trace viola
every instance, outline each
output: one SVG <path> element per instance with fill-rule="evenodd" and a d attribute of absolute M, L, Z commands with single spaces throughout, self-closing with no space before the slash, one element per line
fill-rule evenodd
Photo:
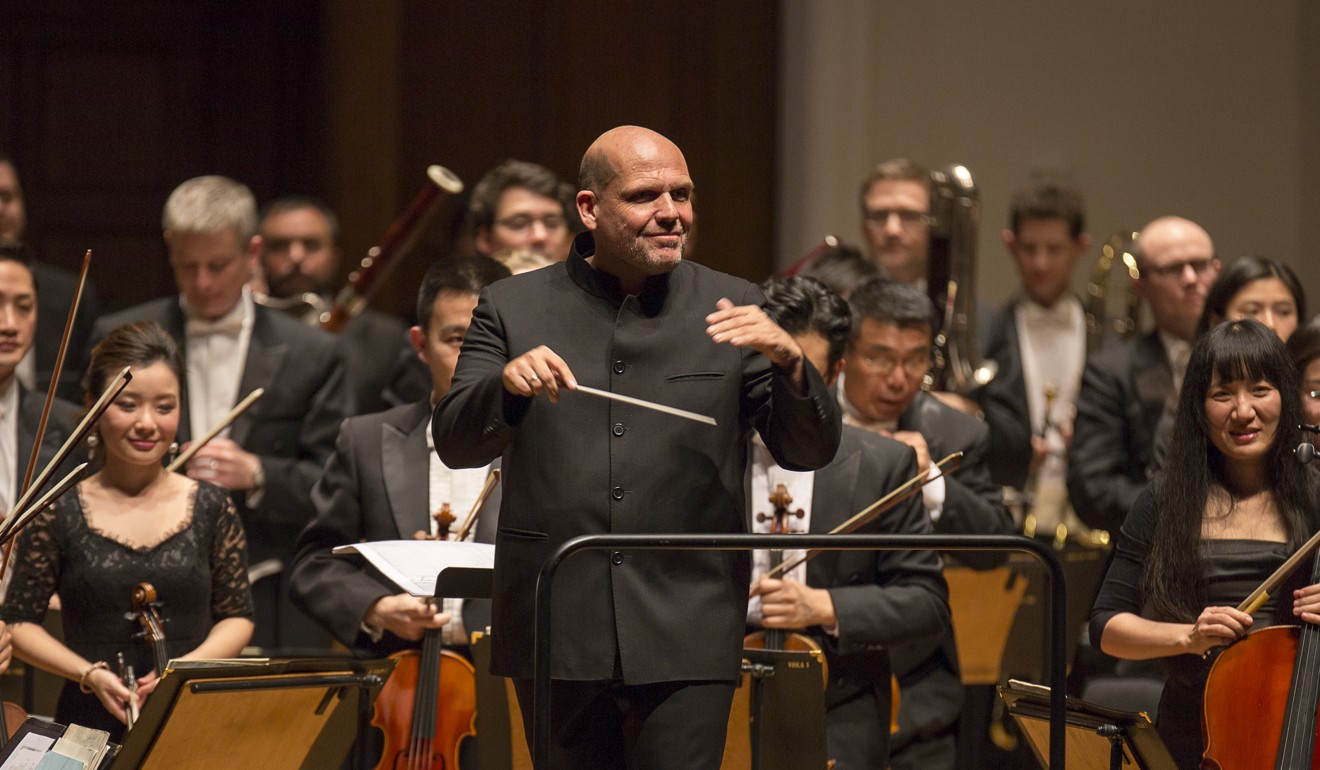
<path fill-rule="evenodd" d="M 823 685 L 828 684 L 828 668 L 818 643 L 807 635 L 782 629 L 767 628 L 747 635 L 744 640 L 744 649 L 760 649 L 776 651 L 816 652 L 821 662 Z M 769 497 L 773 510 L 773 514 L 757 513 L 757 522 L 771 521 L 771 534 L 786 534 L 790 531 L 787 523 L 788 517 L 805 518 L 805 510 L 789 511 L 792 500 L 785 485 L 780 483 Z M 784 563 L 783 549 L 770 549 L 770 574 L 775 574 Z"/>
<path fill-rule="evenodd" d="M 156 590 L 151 583 L 142 582 L 135 585 L 131 592 L 132 609 L 129 617 L 139 623 L 140 629 L 133 638 L 143 640 L 151 651 L 153 663 L 158 676 L 163 675 L 168 663 L 164 622 L 160 613 L 160 604 Z"/>
<path fill-rule="evenodd" d="M 376 700 L 372 724 L 385 734 L 384 750 L 376 770 L 457 770 L 460 745 L 464 739 L 475 734 L 476 700 L 474 667 L 463 656 L 443 648 L 443 629 L 428 629 L 423 634 L 421 649 L 401 651 L 390 656 L 396 666 Z M 446 502 L 433 516 L 437 526 L 435 539 L 447 540 L 455 518 Z M 489 483 L 474 507 L 478 509 L 493 485 Z"/>

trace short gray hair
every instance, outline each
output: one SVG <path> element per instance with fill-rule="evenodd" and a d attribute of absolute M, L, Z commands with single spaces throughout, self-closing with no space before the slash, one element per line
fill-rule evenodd
<path fill-rule="evenodd" d="M 194 177 L 182 183 L 169 196 L 162 215 L 162 228 L 168 232 L 214 233 L 233 227 L 241 245 L 246 244 L 256 232 L 258 223 L 256 200 L 248 187 L 230 178 L 216 175 Z"/>

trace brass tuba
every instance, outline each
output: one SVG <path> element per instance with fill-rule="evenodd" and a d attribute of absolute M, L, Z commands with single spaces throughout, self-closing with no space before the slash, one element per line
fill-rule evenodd
<path fill-rule="evenodd" d="M 1137 333 L 1140 298 L 1132 291 L 1131 282 L 1139 278 L 1140 274 L 1135 254 L 1138 232 L 1124 230 L 1116 233 L 1105 243 L 1093 266 L 1088 283 L 1084 307 L 1087 332 L 1087 354 L 1096 352 L 1112 341 L 1127 341 Z"/>
<path fill-rule="evenodd" d="M 966 395 L 990 382 L 997 372 L 997 361 L 982 361 L 975 337 L 975 290 L 976 242 L 980 209 L 978 192 L 969 170 L 963 165 L 953 165 L 943 169 L 932 171 L 930 245 L 927 267 L 927 289 L 939 313 L 940 324 L 933 342 L 933 365 L 925 383 L 928 389 L 949 391 Z"/>

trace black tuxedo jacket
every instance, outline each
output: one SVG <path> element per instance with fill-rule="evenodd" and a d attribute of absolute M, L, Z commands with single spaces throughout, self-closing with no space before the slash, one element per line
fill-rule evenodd
<path fill-rule="evenodd" d="M 997 361 L 998 367 L 995 377 L 975 394 L 989 429 L 989 448 L 987 459 L 992 480 L 1001 485 L 1019 489 L 1025 488 L 1032 454 L 1031 443 L 1032 430 L 1016 320 L 1018 302 L 1014 299 L 981 319 L 979 340 L 983 359 Z"/>
<path fill-rule="evenodd" d="M 891 663 L 889 649 L 897 646 L 919 644 L 931 649 L 952 631 L 941 558 L 933 551 L 823 551 L 807 564 L 807 584 L 829 590 L 838 621 L 838 637 L 813 628 L 810 634 L 822 644 L 832 673 L 826 691 L 827 707 L 846 702 L 865 690 L 873 693 L 877 708 L 874 730 L 830 731 L 831 755 L 839 754 L 838 741 L 849 742 L 846 756 L 878 756 L 859 744 L 888 738 Z M 917 474 L 915 452 L 904 444 L 845 425 L 835 459 L 815 473 L 810 532 L 826 534 Z M 858 531 L 863 533 L 930 534 L 933 528 L 919 494 L 891 510 Z M 901 674 L 908 674 L 928 661 L 903 660 Z M 902 709 L 921 709 L 923 704 L 904 701 Z"/>
<path fill-rule="evenodd" d="M 1154 435 L 1167 401 L 1174 396 L 1172 368 L 1156 331 L 1129 343 L 1101 351 L 1088 359 L 1078 400 L 1073 443 L 1069 457 L 1067 482 L 1070 499 L 1076 513 L 1087 526 L 1116 533 L 1146 482 L 1153 458 Z"/>
<path fill-rule="evenodd" d="M 22 485 L 34 444 L 44 404 L 44 395 L 31 392 L 16 383 L 19 388 L 17 431 L 17 448 L 15 486 L 15 499 L 9 502 L 17 502 L 18 487 Z M 34 475 L 39 474 L 55 456 L 59 449 L 72 434 L 80 419 L 78 407 L 57 397 L 53 402 Z M 65 461 L 51 478 L 50 483 L 54 484 L 86 458 L 79 454 L 80 449 L 75 449 L 74 453 Z"/>
<path fill-rule="evenodd" d="M 739 305 L 763 303 L 755 285 L 683 260 L 670 273 L 650 278 L 639 295 L 624 296 L 611 276 L 595 271 L 583 258 L 594 251 L 589 232 L 579 236 L 569 261 L 495 282 L 483 290 L 460 356 L 451 389 L 438 406 L 433 425 L 438 453 L 449 467 L 475 467 L 503 454 L 504 492 L 497 542 L 493 626 L 493 673 L 522 678 L 532 677 L 533 600 L 540 567 L 562 542 L 585 533 L 736 533 L 746 531 L 745 473 L 749 435 L 756 428 L 780 466 L 800 470 L 820 468 L 836 455 L 840 426 L 838 407 L 813 367 L 805 366 L 806 394 L 754 350 L 713 343 L 705 319 L 722 297 Z M 746 553 L 702 551 L 583 553 L 565 562 L 557 573 L 554 596 L 552 676 L 576 680 L 611 680 L 618 665 L 627 684 L 688 680 L 735 681 L 739 674 L 751 565 Z M 581 393 L 561 392 L 558 403 L 510 395 L 504 389 L 501 372 L 507 362 L 544 343 L 565 360 L 579 383 L 711 416 L 719 423 L 712 426 Z"/>
<path fill-rule="evenodd" d="M 317 517 L 300 533 L 290 591 L 295 603 L 353 651 L 368 655 L 384 655 L 416 645 L 387 632 L 375 643 L 359 628 L 365 613 L 376 600 L 399 591 L 373 571 L 364 571 L 362 558 L 331 555 L 333 547 L 366 541 L 410 539 L 417 530 L 429 531 L 429 453 L 426 434 L 431 411 L 429 400 L 344 421 L 333 453 L 311 494 Z M 494 543 L 501 493 L 498 485 L 481 510 L 476 529 L 476 541 Z M 483 630 L 489 624 L 490 600 L 468 600 L 463 604 L 463 623 L 469 631 Z M 467 511 L 454 512 L 461 518 Z"/>
<path fill-rule="evenodd" d="M 29 264 L 37 287 L 38 313 L 33 345 L 37 390 L 44 395 L 52 377 L 64 329 L 77 287 L 77 275 L 67 270 L 41 261 L 34 260 Z M 78 368 L 76 360 L 91 336 L 94 321 L 99 315 L 99 302 L 94 284 L 89 279 L 85 287 L 74 322 L 68 347 L 68 357 L 62 370 L 58 395 L 73 402 L 81 401 L 81 378 L 83 369 Z"/>
<path fill-rule="evenodd" d="M 1003 502 L 1001 487 L 991 479 L 987 457 L 989 446 L 989 430 L 983 422 L 945 405 L 928 393 L 919 392 L 913 402 L 900 416 L 897 429 L 921 433 L 927 443 L 932 464 L 949 454 L 961 451 L 964 455 L 959 469 L 945 479 L 946 496 L 941 515 L 934 525 L 938 534 L 1013 534 L 1013 523 Z M 969 554 L 958 554 L 958 560 L 974 565 L 980 561 Z M 1002 560 L 992 558 L 991 563 L 996 564 Z"/>
<path fill-rule="evenodd" d="M 310 491 L 332 451 L 339 425 L 347 413 L 348 401 L 340 355 L 334 338 L 282 313 L 257 305 L 246 359 L 238 391 L 240 399 L 260 386 L 266 389 L 263 397 L 232 425 L 230 436 L 238 445 L 260 458 L 265 476 L 264 493 L 255 505 L 244 492 L 232 492 L 247 533 L 251 563 L 274 557 L 289 562 L 295 537 L 313 516 Z M 93 345 L 117 326 L 134 321 L 155 321 L 174 337 L 186 357 L 185 318 L 176 296 L 169 296 L 98 319 L 93 331 Z M 182 399 L 178 440 L 181 444 L 191 439 L 186 375 L 181 385 Z"/>

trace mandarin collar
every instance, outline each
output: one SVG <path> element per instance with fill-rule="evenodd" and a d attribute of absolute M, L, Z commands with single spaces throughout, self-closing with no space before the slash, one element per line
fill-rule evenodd
<path fill-rule="evenodd" d="M 585 291 L 618 307 L 624 303 L 630 296 L 623 291 L 617 277 L 594 267 L 585 260 L 595 254 L 594 234 L 590 231 L 584 231 L 576 236 L 567 263 L 567 270 L 573 281 Z M 647 278 L 640 293 L 636 297 L 646 315 L 654 315 L 662 308 L 668 293 L 671 272 Z"/>

